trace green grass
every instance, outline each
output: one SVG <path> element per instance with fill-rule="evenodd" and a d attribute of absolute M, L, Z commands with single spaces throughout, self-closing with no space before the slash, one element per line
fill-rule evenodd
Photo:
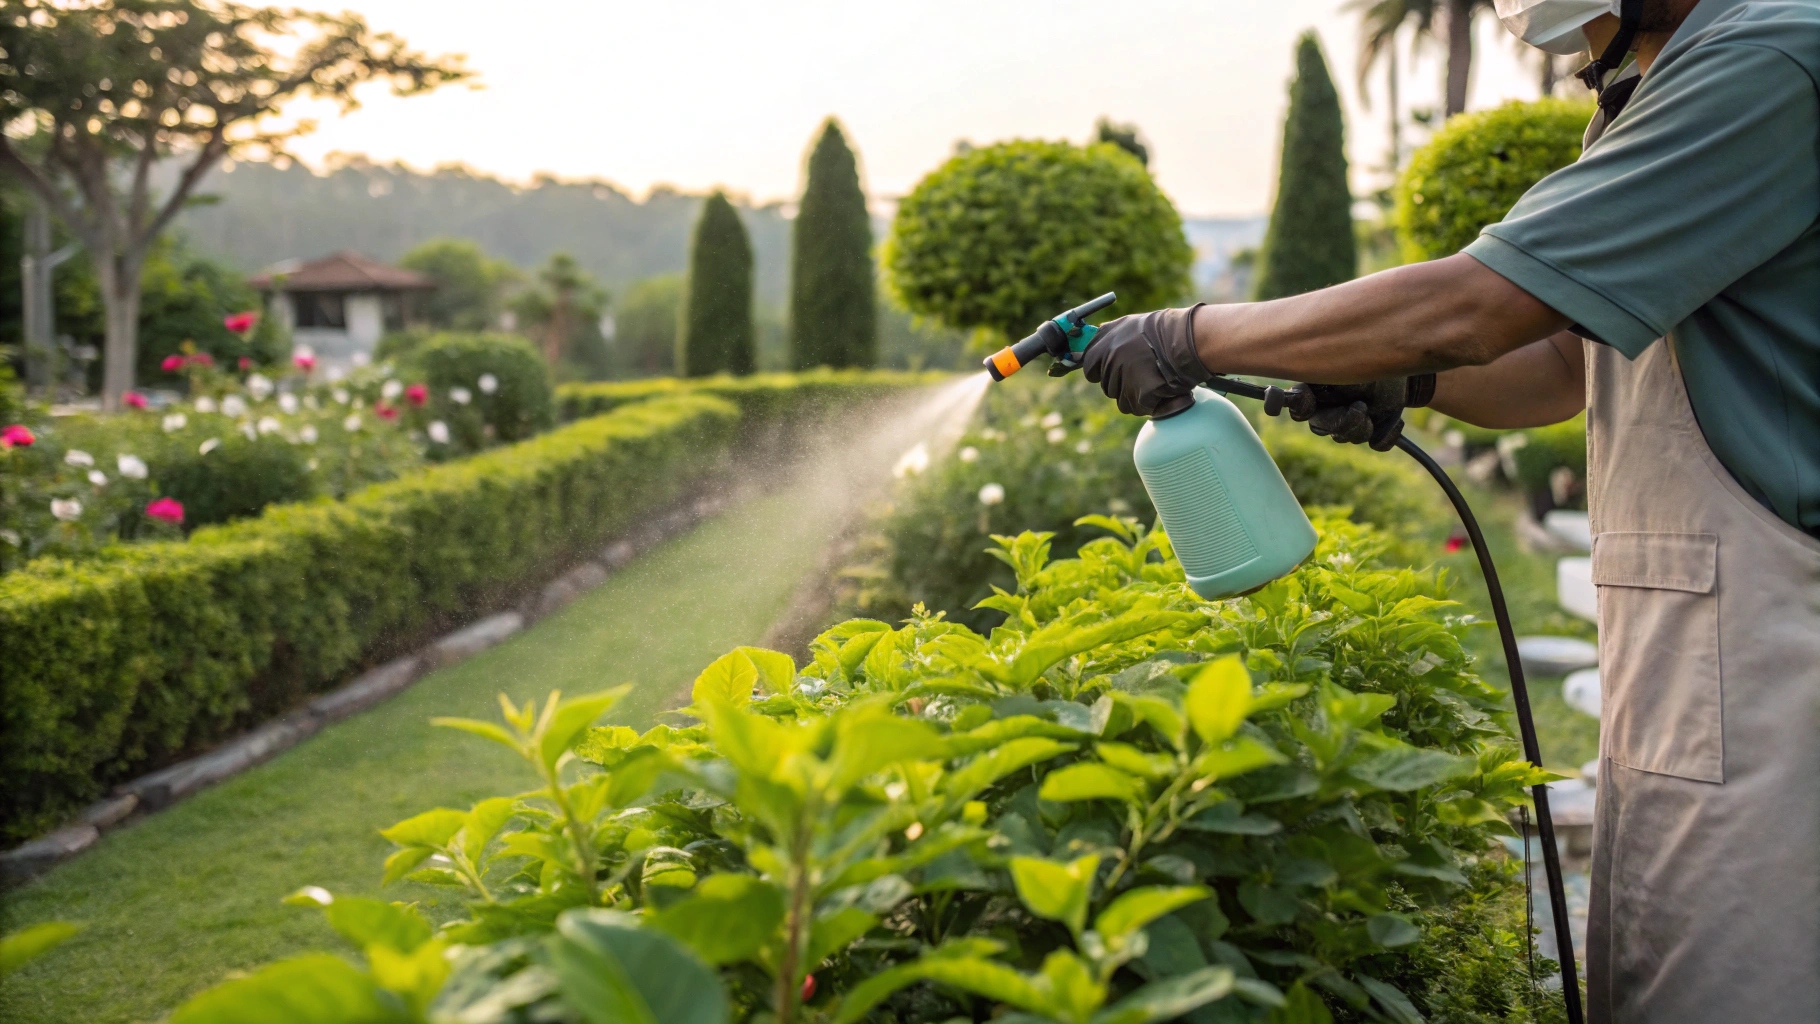
<path fill-rule="evenodd" d="M 758 642 L 834 533 L 837 513 L 830 505 L 780 492 L 744 504 L 638 560 L 568 608 L 486 653 L 432 675 L 379 709 L 326 730 L 284 756 L 104 838 L 96 849 L 6 897 L 6 929 L 41 920 L 65 919 L 86 925 L 80 936 L 6 982 L 0 993 L 0 1020 L 100 1024 L 158 1019 L 185 998 L 232 972 L 307 949 L 342 947 L 317 913 L 284 906 L 279 899 L 308 883 L 342 894 L 377 895 L 381 861 L 391 847 L 376 830 L 423 810 L 522 790 L 534 783 L 526 767 L 492 744 L 427 724 L 432 715 L 497 716 L 496 693 L 528 700 L 557 687 L 574 694 L 629 682 L 637 685 L 615 714 L 624 722 L 643 724 L 670 703 L 705 664 L 734 645 Z M 387 898 L 435 901 L 433 890 L 403 885 L 386 890 Z"/>

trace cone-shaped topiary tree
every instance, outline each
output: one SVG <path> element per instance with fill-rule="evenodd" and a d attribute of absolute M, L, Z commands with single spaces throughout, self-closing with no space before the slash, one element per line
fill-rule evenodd
<path fill-rule="evenodd" d="M 753 316 L 753 253 L 747 231 L 725 193 L 717 190 L 705 203 L 692 240 L 686 307 L 678 340 L 677 371 L 682 376 L 703 376 L 723 372 L 748 375 L 755 370 L 756 350 Z"/>
<path fill-rule="evenodd" d="M 1304 293 L 1352 279 L 1356 274 L 1357 262 L 1341 105 L 1315 34 L 1311 29 L 1300 38 L 1297 54 L 1297 75 L 1290 89 L 1290 105 L 1285 125 L 1275 206 L 1261 251 L 1253 298 L 1264 300 Z"/>
<path fill-rule="evenodd" d="M 855 158 L 838 123 L 832 117 L 827 120 L 808 160 L 806 185 L 794 227 L 790 309 L 792 365 L 799 370 L 817 366 L 871 366 L 876 363 L 877 337 L 875 273 L 871 257 L 871 226 Z"/>

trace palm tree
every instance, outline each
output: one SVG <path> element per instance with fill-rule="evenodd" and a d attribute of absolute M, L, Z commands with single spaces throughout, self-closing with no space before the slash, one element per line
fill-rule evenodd
<path fill-rule="evenodd" d="M 1347 9 L 1359 11 L 1361 20 L 1360 52 L 1357 69 L 1361 101 L 1369 108 L 1369 75 L 1381 60 L 1387 65 L 1387 76 L 1390 138 L 1389 169 L 1394 176 L 1401 164 L 1400 70 L 1396 42 L 1403 26 L 1413 20 L 1418 35 L 1431 31 L 1435 0 L 1352 0 Z"/>
<path fill-rule="evenodd" d="M 1445 35 L 1446 57 L 1445 94 L 1445 116 L 1451 116 L 1465 110 L 1472 55 L 1472 22 L 1479 10 L 1490 6 L 1489 0 L 1353 0 L 1346 6 L 1361 13 L 1362 30 L 1360 69 L 1361 83 L 1381 58 L 1395 63 L 1394 40 L 1404 24 L 1414 21 L 1418 43 L 1424 35 L 1434 37 L 1438 26 Z"/>

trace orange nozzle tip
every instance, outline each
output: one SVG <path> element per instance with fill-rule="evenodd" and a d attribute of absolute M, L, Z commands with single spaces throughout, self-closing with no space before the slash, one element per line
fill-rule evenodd
<path fill-rule="evenodd" d="M 1002 380 L 1018 372 L 1022 365 L 1011 347 L 1007 346 L 991 356 L 987 361 L 987 366 L 996 380 Z"/>

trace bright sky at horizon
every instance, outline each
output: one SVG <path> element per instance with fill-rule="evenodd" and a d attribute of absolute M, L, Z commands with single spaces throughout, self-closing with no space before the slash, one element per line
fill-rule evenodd
<path fill-rule="evenodd" d="M 1139 0 L 1118 9 L 1085 0 L 941 0 L 870 4 L 825 0 L 618 2 L 535 0 L 504 20 L 498 4 L 463 0 L 350 0 L 375 29 L 395 32 L 425 52 L 465 52 L 484 85 L 400 100 L 375 87 L 352 116 L 299 104 L 286 113 L 317 118 L 320 127 L 292 148 L 316 167 L 337 151 L 422 168 L 456 162 L 518 182 L 544 171 L 562 178 L 605 178 L 640 196 L 660 183 L 694 191 L 720 185 L 759 201 L 791 198 L 799 189 L 804 148 L 824 116 L 839 116 L 860 153 L 867 187 L 876 198 L 900 195 L 949 155 L 960 138 L 982 143 L 1015 137 L 1084 139 L 1100 114 L 1138 124 L 1151 145 L 1155 175 L 1186 215 L 1262 213 L 1270 200 L 1295 39 L 1308 26 L 1318 29 L 1347 108 L 1355 187 L 1362 192 L 1381 184 L 1387 144 L 1382 70 L 1372 76 L 1370 109 L 1361 104 L 1355 77 L 1356 17 L 1337 0 Z M 1537 70 L 1487 15 L 1480 22 L 1472 106 L 1535 96 Z M 1405 68 L 1404 109 L 1439 106 L 1439 47 L 1432 46 Z"/>

